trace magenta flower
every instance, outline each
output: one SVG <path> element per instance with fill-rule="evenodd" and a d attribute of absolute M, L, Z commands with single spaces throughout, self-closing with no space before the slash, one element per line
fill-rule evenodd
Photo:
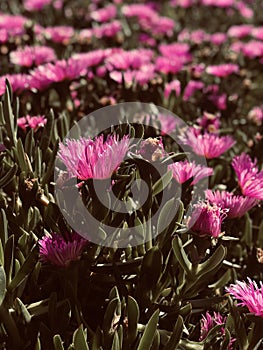
<path fill-rule="evenodd" d="M 124 82 L 128 85 L 132 85 L 133 82 L 135 82 L 139 84 L 139 85 L 143 85 L 149 83 L 156 76 L 155 71 L 155 66 L 152 64 L 146 64 L 141 66 L 139 70 L 128 70 L 123 73 L 120 71 L 115 70 L 111 72 L 109 74 L 111 78 L 112 79 L 120 84 L 121 84 L 123 80 L 124 78 Z"/>
<path fill-rule="evenodd" d="M 232 166 L 234 169 L 238 179 L 238 183 L 242 191 L 243 195 L 261 200 L 263 200 L 263 170 L 259 171 L 257 166 L 257 162 L 256 158 L 253 163 L 251 159 L 246 153 L 242 153 L 242 154 L 233 158 L 232 162 Z"/>
<path fill-rule="evenodd" d="M 15 35 L 19 36 L 24 34 L 25 32 L 25 25 L 28 20 L 27 18 L 19 15 L 12 15 L 1 13 L 0 14 L 0 29 L 4 29 L 8 31 L 9 35 L 13 36 Z"/>
<path fill-rule="evenodd" d="M 194 205 L 191 217 L 187 219 L 187 224 L 188 228 L 197 233 L 201 237 L 205 236 L 209 236 L 217 238 L 222 234 L 221 230 L 221 226 L 222 222 L 226 217 L 226 211 L 222 209 L 216 205 L 211 205 L 206 202 L 201 202 Z"/>
<path fill-rule="evenodd" d="M 263 40 L 263 26 L 259 26 L 261 27 L 256 27 L 252 29 L 251 35 L 256 39 L 261 40 Z"/>
<path fill-rule="evenodd" d="M 173 176 L 176 180 L 178 183 L 182 184 L 188 180 L 193 177 L 193 182 L 192 180 L 191 185 L 194 185 L 202 179 L 206 177 L 211 176 L 213 173 L 213 169 L 208 167 L 207 167 L 197 164 L 193 161 L 194 162 L 190 162 L 187 160 L 179 162 L 177 162 L 169 165 L 167 169 L 172 170 L 173 174 Z"/>
<path fill-rule="evenodd" d="M 200 341 L 204 340 L 207 336 L 210 330 L 217 325 L 222 325 L 221 332 L 222 336 L 226 335 L 225 334 L 225 325 L 227 317 L 226 316 L 222 316 L 219 312 L 214 312 L 211 316 L 209 312 L 206 312 L 206 315 L 202 315 L 201 324 Z M 236 340 L 235 338 L 231 338 L 230 343 L 228 346 L 228 350 L 232 350 L 233 348 L 233 344 Z"/>
<path fill-rule="evenodd" d="M 176 79 L 166 84 L 165 85 L 164 94 L 165 98 L 167 98 L 168 99 L 172 92 L 173 91 L 174 91 L 176 96 L 178 97 L 180 95 L 181 89 L 181 82 L 178 80 Z"/>
<path fill-rule="evenodd" d="M 52 83 L 56 83 L 64 81 L 69 81 L 77 79 L 83 76 L 87 73 L 87 68 L 83 62 L 79 60 L 73 58 L 69 58 L 67 61 L 65 60 L 56 61 L 55 63 L 47 63 L 36 68 L 31 72 L 31 88 L 34 88 L 38 90 L 42 90 L 48 88 Z"/>
<path fill-rule="evenodd" d="M 103 140 L 103 134 L 93 140 L 88 138 L 82 138 L 79 140 L 67 139 L 65 145 L 60 142 L 60 150 L 59 148 L 58 156 L 66 166 L 68 172 L 71 177 L 76 177 L 81 180 L 86 180 L 90 178 L 97 179 L 105 179 L 110 178 L 112 174 L 119 166 L 123 160 L 129 148 L 129 140 L 128 136 L 123 137 L 123 139 L 119 140 L 118 136 L 108 136 L 105 142 Z"/>
<path fill-rule="evenodd" d="M 190 128 L 186 131 L 185 135 L 180 137 L 180 141 L 187 145 L 191 147 L 194 152 L 198 155 L 204 156 L 208 159 L 216 158 L 218 157 L 228 150 L 233 146 L 235 142 L 231 136 L 220 136 L 216 134 L 212 133 L 208 133 L 206 132 L 203 134 L 200 133 L 198 134 L 196 129 Z"/>
<path fill-rule="evenodd" d="M 186 43 L 174 43 L 172 44 L 163 44 L 159 45 L 159 50 L 163 56 L 168 57 L 172 59 L 174 59 L 175 56 L 179 56 L 178 58 L 184 63 L 191 61 L 192 57 L 190 53 L 190 46 Z"/>
<path fill-rule="evenodd" d="M 156 58 L 156 62 L 155 63 L 156 67 L 155 68 L 157 72 L 161 72 L 165 74 L 173 73 L 174 74 L 178 73 L 182 69 L 183 65 L 181 58 L 176 56 L 172 58 L 173 59 L 167 57 L 161 56 L 160 56 Z"/>
<path fill-rule="evenodd" d="M 254 26 L 245 24 L 243 25 L 236 25 L 232 26 L 228 29 L 227 34 L 229 37 L 242 38 L 247 36 L 250 35 L 253 29 L 253 27 Z"/>
<path fill-rule="evenodd" d="M 51 4 L 52 0 L 24 0 L 24 6 L 27 11 L 39 11 L 43 9 L 43 7 L 47 6 L 47 5 Z"/>
<path fill-rule="evenodd" d="M 248 119 L 252 120 L 256 125 L 260 126 L 262 124 L 263 118 L 263 106 L 255 106 L 249 111 L 248 115 Z"/>
<path fill-rule="evenodd" d="M 231 74 L 236 73 L 239 71 L 239 67 L 238 65 L 229 63 L 230 64 L 212 65 L 207 67 L 206 70 L 207 73 L 218 77 L 225 77 Z"/>
<path fill-rule="evenodd" d="M 222 316 L 219 312 L 214 312 L 213 316 L 208 313 L 210 312 L 206 312 L 206 316 L 202 315 L 201 324 L 201 328 L 200 341 L 204 340 L 207 336 L 209 332 L 214 326 L 219 325 L 224 325 L 226 321 L 226 317 Z M 224 330 L 223 326 L 222 329 L 223 330 Z"/>
<path fill-rule="evenodd" d="M 149 49 L 136 49 L 138 50 L 122 51 L 121 51 L 114 53 L 108 57 L 107 56 L 106 62 L 106 66 L 109 71 L 111 71 L 115 69 L 122 70 L 135 69 L 133 70 L 140 69 L 143 65 L 151 63 L 150 62 L 153 57 L 153 51 Z"/>
<path fill-rule="evenodd" d="M 6 87 L 5 81 L 7 78 L 12 88 L 12 91 L 17 93 L 18 94 L 28 89 L 31 83 L 31 76 L 26 74 L 13 74 L 11 75 L 7 74 L 7 75 L 0 77 L 0 95 L 4 94 Z"/>
<path fill-rule="evenodd" d="M 175 26 L 175 22 L 169 17 L 159 16 L 156 12 L 155 15 L 151 17 L 139 18 L 139 23 L 142 29 L 151 33 L 155 36 L 160 36 L 165 35 L 170 36 L 174 33 L 173 32 Z"/>
<path fill-rule="evenodd" d="M 204 5 L 209 6 L 213 6 L 217 7 L 226 8 L 230 7 L 234 5 L 234 0 L 201 0 L 201 3 Z"/>
<path fill-rule="evenodd" d="M 190 80 L 187 84 L 185 88 L 183 96 L 183 100 L 185 101 L 189 100 L 192 95 L 197 91 L 200 90 L 201 92 L 204 87 L 204 83 L 200 81 L 196 80 Z"/>
<path fill-rule="evenodd" d="M 45 127 L 44 126 L 47 122 L 47 118 L 46 120 L 45 116 L 32 116 L 26 115 L 28 116 L 22 117 L 17 119 L 17 125 L 24 130 L 28 127 L 36 131 L 41 127 Z"/>
<path fill-rule="evenodd" d="M 251 40 L 242 44 L 241 49 L 242 53 L 246 56 L 252 59 L 258 57 L 262 57 L 263 55 L 263 42 L 255 40 Z"/>
<path fill-rule="evenodd" d="M 122 29 L 122 25 L 120 21 L 119 20 L 115 20 L 109 23 L 106 23 L 92 29 L 92 36 L 99 38 L 108 37 L 108 38 L 116 36 Z"/>
<path fill-rule="evenodd" d="M 112 5 L 109 5 L 97 10 L 92 11 L 90 15 L 90 16 L 94 21 L 99 22 L 106 22 L 116 17 L 117 11 L 116 6 Z"/>
<path fill-rule="evenodd" d="M 258 200 L 253 198 L 240 196 L 226 191 L 220 191 L 218 190 L 214 192 L 211 190 L 206 190 L 205 192 L 207 200 L 209 200 L 209 201 L 212 205 L 215 204 L 223 209 L 227 209 L 227 217 L 232 218 L 241 217 L 258 203 Z"/>
<path fill-rule="evenodd" d="M 54 265 L 65 268 L 69 265 L 71 261 L 74 261 L 79 259 L 84 249 L 87 245 L 88 241 L 83 238 L 77 233 L 67 234 L 67 241 L 61 234 L 55 233 L 50 234 L 52 235 L 46 235 L 38 242 L 40 247 L 39 251 L 40 255 L 40 261 L 44 263 L 48 263 Z"/>
<path fill-rule="evenodd" d="M 56 60 L 56 55 L 53 49 L 45 46 L 26 46 L 23 48 L 19 48 L 15 51 L 10 52 L 10 61 L 14 64 L 26 67 L 30 67 L 34 65 L 38 66 L 40 64 Z"/>
<path fill-rule="evenodd" d="M 210 41 L 215 45 L 219 45 L 223 44 L 226 40 L 227 39 L 227 35 L 225 33 L 221 33 L 220 32 L 212 34 L 210 36 Z"/>
<path fill-rule="evenodd" d="M 204 131 L 213 132 L 215 133 L 219 131 L 220 125 L 220 115 L 211 114 L 211 113 L 204 112 L 202 117 L 198 118 L 197 121 L 198 124 Z"/>
<path fill-rule="evenodd" d="M 156 12 L 147 4 L 132 4 L 130 5 L 126 5 L 122 7 L 122 11 L 125 16 L 129 17 L 148 18 L 155 16 L 156 16 Z"/>
<path fill-rule="evenodd" d="M 44 28 L 43 34 L 47 37 L 46 38 L 56 43 L 61 43 L 67 45 L 74 35 L 75 32 L 73 27 L 67 26 L 55 26 L 53 27 L 48 27 Z"/>
<path fill-rule="evenodd" d="M 256 315 L 256 316 L 263 317 L 263 285 L 260 280 L 259 287 L 256 282 L 251 280 L 252 279 L 248 278 L 248 284 L 244 281 L 237 281 L 236 284 L 231 284 L 226 290 L 230 295 L 239 301 L 237 305 L 240 306 L 246 306 L 250 312 Z"/>

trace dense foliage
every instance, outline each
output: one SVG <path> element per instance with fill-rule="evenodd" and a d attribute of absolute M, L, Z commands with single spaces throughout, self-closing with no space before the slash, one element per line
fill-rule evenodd
<path fill-rule="evenodd" d="M 263 215 L 260 204 L 263 199 L 263 125 L 263 69 L 263 1 L 235 0 L 107 1 L 103 0 L 2 0 L 0 4 L 0 50 L 1 54 L 0 99 L 0 349 L 93 349 L 153 350 L 190 349 L 200 350 L 217 349 L 262 349 L 263 303 Z M 149 103 L 154 112 L 125 122 L 125 115 L 115 115 L 120 124 L 91 139 L 64 141 L 71 128 L 79 124 L 85 116 L 103 107 L 135 101 Z M 55 197 L 55 180 L 61 189 L 77 192 L 88 211 L 101 223 L 101 227 L 85 226 L 85 238 L 71 227 Z M 109 242 L 105 225 L 116 228 L 114 239 L 122 240 L 117 230 L 134 227 L 143 243 L 120 247 Z M 128 205 L 131 210 L 127 213 L 110 210 L 101 203 L 94 190 L 94 183 L 101 187 L 106 200 L 112 201 L 113 195 Z M 139 178 L 146 183 L 149 191 L 146 202 L 138 209 L 131 183 Z M 202 198 L 190 199 L 195 185 L 202 189 Z M 172 115 L 159 115 L 153 104 L 167 109 Z M 189 125 L 187 130 L 175 122 L 173 113 Z M 152 215 L 158 211 L 165 192 L 168 198 L 156 218 Z M 82 221 L 76 207 L 70 212 L 76 221 Z M 54 177 L 58 159 L 62 165 L 58 178 Z M 100 126 L 100 119 L 93 118 L 94 131 Z M 128 141 L 134 138 L 138 141 L 131 147 Z M 101 244 L 94 243 L 93 236 L 99 237 Z M 188 160 L 188 151 L 196 156 Z M 207 179 L 209 190 L 204 192 Z"/>

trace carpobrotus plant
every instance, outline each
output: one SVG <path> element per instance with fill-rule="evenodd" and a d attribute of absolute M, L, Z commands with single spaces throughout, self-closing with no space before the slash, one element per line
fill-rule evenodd
<path fill-rule="evenodd" d="M 183 350 L 234 349 L 249 350 L 262 348 L 262 267 L 263 231 L 262 142 L 263 138 L 262 75 L 263 54 L 262 1 L 236 0 L 183 0 L 149 1 L 10 0 L 0 2 L 0 49 L 1 55 L 0 100 L 0 349 L 64 349 Z M 134 112 L 135 101 L 146 103 L 149 109 Z M 103 112 L 100 119 L 96 113 L 103 107 L 112 108 L 119 104 L 119 110 Z M 89 128 L 80 128 L 81 123 L 89 115 Z M 134 103 L 133 108 L 124 110 L 127 102 Z"/>

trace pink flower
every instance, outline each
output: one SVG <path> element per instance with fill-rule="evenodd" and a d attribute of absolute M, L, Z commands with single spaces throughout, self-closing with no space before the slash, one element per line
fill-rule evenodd
<path fill-rule="evenodd" d="M 83 53 L 77 53 L 73 54 L 72 59 L 73 59 L 77 62 L 78 62 L 85 67 L 91 67 L 99 65 L 101 63 L 109 57 L 111 57 L 118 53 L 123 52 L 123 50 L 114 48 L 112 49 L 99 49 Z"/>
<path fill-rule="evenodd" d="M 122 83 L 122 82 L 124 78 L 124 82 L 128 85 L 132 85 L 134 81 L 135 82 L 141 85 L 147 84 L 148 83 L 156 76 L 155 71 L 155 66 L 152 64 L 146 64 L 141 66 L 139 70 L 128 70 L 123 73 L 124 72 L 113 70 L 115 71 L 110 72 L 110 75 L 111 79 L 112 79 L 120 84 Z"/>
<path fill-rule="evenodd" d="M 173 59 L 166 57 L 160 56 L 156 58 L 155 68 L 157 72 L 161 72 L 165 74 L 173 73 L 174 74 L 175 74 L 182 70 L 183 64 L 182 60 L 178 57 L 176 55 Z"/>
<path fill-rule="evenodd" d="M 156 16 L 156 11 L 155 11 L 147 4 L 133 4 L 129 5 L 126 5 L 122 7 L 122 11 L 125 16 L 129 17 L 148 18 L 155 16 Z"/>
<path fill-rule="evenodd" d="M 183 96 L 183 100 L 186 101 L 190 99 L 190 98 L 196 91 L 201 90 L 201 92 L 204 87 L 204 83 L 200 81 L 196 80 L 190 80 L 187 84 L 185 88 Z"/>
<path fill-rule="evenodd" d="M 56 233 L 52 233 L 51 235 L 46 235 L 38 242 L 40 247 L 39 254 L 40 252 L 40 261 L 61 267 L 66 268 L 71 262 L 79 259 L 84 249 L 87 245 L 88 241 L 86 240 L 76 233 L 69 234 L 69 233 L 66 234 L 67 240 L 60 234 Z"/>
<path fill-rule="evenodd" d="M 6 86 L 5 81 L 7 78 L 12 88 L 13 92 L 15 92 L 18 94 L 22 93 L 25 90 L 27 90 L 31 83 L 31 76 L 26 74 L 14 74 L 10 75 L 7 75 L 0 77 L 0 95 L 4 94 Z"/>
<path fill-rule="evenodd" d="M 31 78 L 32 76 L 31 84 L 31 88 L 34 88 L 38 90 L 42 90 L 48 88 L 52 83 L 56 83 L 68 80 L 69 81 L 77 79 L 83 76 L 87 73 L 87 68 L 85 64 L 84 66 L 82 61 L 70 57 L 68 61 L 64 60 L 57 61 L 53 64 L 49 63 L 42 65 L 31 71 Z"/>
<path fill-rule="evenodd" d="M 160 129 L 161 136 L 162 135 L 164 135 L 169 134 L 175 131 L 177 126 L 178 128 L 180 125 L 180 119 L 176 118 L 172 115 L 168 114 L 164 114 L 152 115 L 147 114 L 147 115 L 144 114 L 142 115 L 135 116 L 133 121 L 136 123 L 136 122 L 145 124 L 146 126 L 150 125 L 151 126 L 157 130 Z"/>
<path fill-rule="evenodd" d="M 214 326 L 219 325 L 224 325 L 226 321 L 226 317 L 224 317 L 218 312 L 214 312 L 213 316 L 208 313 L 210 312 L 206 312 L 206 316 L 202 315 L 201 324 L 201 328 L 200 341 L 204 340 L 207 336 L 209 332 Z M 224 327 L 222 327 L 222 330 L 224 330 Z"/>
<path fill-rule="evenodd" d="M 43 63 L 44 63 L 56 60 L 56 55 L 53 49 L 48 47 L 42 46 L 26 46 L 23 48 L 19 48 L 15 51 L 10 52 L 10 61 L 14 64 L 15 64 L 26 67 L 32 67 L 30 66 L 35 65 L 37 66 Z"/>
<path fill-rule="evenodd" d="M 242 45 L 241 50 L 244 55 L 248 57 L 253 59 L 254 58 L 263 56 L 263 42 L 258 41 L 254 40 L 251 40 Z"/>
<path fill-rule="evenodd" d="M 151 17 L 139 18 L 139 23 L 142 29 L 147 31 L 151 33 L 156 36 L 161 36 L 163 35 L 172 36 L 175 25 L 175 23 L 171 18 L 167 17 L 160 16 L 156 13 L 155 15 Z"/>
<path fill-rule="evenodd" d="M 239 71 L 239 67 L 238 65 L 229 63 L 230 64 L 212 65 L 207 67 L 206 70 L 207 73 L 218 77 L 225 77 L 231 74 L 236 73 Z"/>
<path fill-rule="evenodd" d="M 237 305 L 240 306 L 246 306 L 250 312 L 256 315 L 256 316 L 263 317 L 263 285 L 260 280 L 259 287 L 256 282 L 251 280 L 252 279 L 248 278 L 248 284 L 244 281 L 237 281 L 236 284 L 231 284 L 226 290 L 231 296 L 240 301 Z"/>
<path fill-rule="evenodd" d="M 256 158 L 253 163 L 251 159 L 246 153 L 242 153 L 242 154 L 233 158 L 232 162 L 232 166 L 236 173 L 238 179 L 238 183 L 242 191 L 243 195 L 261 200 L 263 200 L 263 170 L 259 171 L 257 166 L 257 162 Z"/>
<path fill-rule="evenodd" d="M 254 14 L 253 10 L 246 5 L 243 1 L 238 1 L 240 2 L 236 2 L 235 6 L 239 11 L 241 15 L 245 18 L 250 19 L 254 16 Z"/>
<path fill-rule="evenodd" d="M 263 116 L 263 107 L 255 106 L 249 111 L 248 115 L 248 119 L 252 120 L 256 125 L 260 126 L 262 124 Z"/>
<path fill-rule="evenodd" d="M 202 4 L 208 6 L 212 6 L 224 8 L 231 7 L 233 4 L 234 6 L 234 0 L 201 0 Z"/>
<path fill-rule="evenodd" d="M 90 17 L 94 20 L 98 22 L 106 22 L 116 17 L 117 11 L 116 6 L 112 5 L 108 5 L 103 8 L 99 9 L 95 11 L 95 10 L 91 12 Z"/>
<path fill-rule="evenodd" d="M 219 45 L 223 44 L 226 40 L 227 39 L 227 35 L 225 33 L 221 33 L 220 32 L 212 34 L 210 36 L 210 41 L 215 45 Z"/>
<path fill-rule="evenodd" d="M 136 49 L 138 50 L 125 51 L 121 51 L 114 53 L 106 58 L 106 66 L 110 71 L 114 69 L 122 70 L 126 70 L 130 68 L 133 69 L 139 69 L 142 65 L 150 63 L 153 57 L 153 51 L 149 49 Z"/>
<path fill-rule="evenodd" d="M 187 223 L 188 228 L 197 233 L 200 237 L 205 236 L 209 236 L 217 238 L 221 235 L 221 225 L 226 216 L 226 212 L 216 205 L 211 205 L 205 202 L 201 202 L 194 205 L 192 214 L 190 218 L 188 218 Z"/>
<path fill-rule="evenodd" d="M 67 45 L 72 38 L 75 32 L 73 27 L 68 26 L 56 26 L 52 27 L 49 27 L 45 28 L 43 34 L 50 40 L 56 43 L 61 43 Z"/>
<path fill-rule="evenodd" d="M 231 218 L 241 217 L 258 203 L 258 200 L 253 198 L 240 196 L 226 191 L 220 191 L 218 190 L 214 192 L 210 190 L 206 190 L 205 192 L 207 200 L 212 204 L 215 204 L 223 209 L 228 209 L 227 214 L 228 217 Z"/>
<path fill-rule="evenodd" d="M 235 142 L 231 136 L 221 136 L 214 134 L 210 133 L 198 134 L 198 135 L 194 132 L 193 128 L 189 128 L 186 132 L 185 135 L 180 137 L 180 140 L 185 144 L 190 146 L 194 152 L 198 155 L 204 156 L 208 159 L 216 158 L 225 152 L 233 146 Z"/>
<path fill-rule="evenodd" d="M 38 11 L 42 10 L 42 8 L 50 4 L 51 4 L 52 0 L 24 0 L 24 6 L 27 11 Z"/>
<path fill-rule="evenodd" d="M 163 56 L 171 58 L 174 58 L 175 55 L 179 56 L 180 60 L 185 63 L 185 62 L 189 62 L 192 58 L 191 54 L 190 53 L 190 46 L 186 43 L 175 43 L 171 44 L 163 44 L 159 45 L 159 50 Z"/>
<path fill-rule="evenodd" d="M 188 8 L 194 5 L 196 1 L 197 0 L 171 0 L 170 2 L 171 6 L 177 7 Z"/>
<path fill-rule="evenodd" d="M 217 133 L 219 129 L 221 124 L 219 119 L 221 115 L 217 115 L 206 112 L 204 112 L 202 117 L 198 118 L 197 121 L 198 125 L 205 131 Z"/>
<path fill-rule="evenodd" d="M 227 34 L 229 37 L 242 38 L 247 36 L 250 35 L 253 29 L 253 27 L 252 25 L 248 25 L 244 24 L 245 25 L 234 25 L 229 28 L 227 32 Z"/>
<path fill-rule="evenodd" d="M 222 325 L 221 332 L 222 337 L 224 337 L 225 333 L 225 325 L 227 317 L 223 316 L 218 312 L 214 312 L 213 315 L 210 315 L 209 312 L 206 312 L 206 316 L 202 315 L 201 324 L 201 331 L 199 341 L 200 341 L 204 340 L 207 336 L 210 330 L 217 325 Z M 228 350 L 232 350 L 233 348 L 233 344 L 236 340 L 235 338 L 231 338 L 230 342 L 228 346 Z"/>
<path fill-rule="evenodd" d="M 110 178 L 112 174 L 119 166 L 123 160 L 129 148 L 129 138 L 126 136 L 120 141 L 116 135 L 108 137 L 104 143 L 103 138 L 103 134 L 93 140 L 88 138 L 82 138 L 79 140 L 73 140 L 67 139 L 65 145 L 60 142 L 60 148 L 58 154 L 59 157 L 66 166 L 70 176 L 75 177 L 82 180 L 86 180 L 90 178 L 97 179 L 105 179 Z"/>
<path fill-rule="evenodd" d="M 252 30 L 251 34 L 254 38 L 259 40 L 263 40 L 263 26 L 259 26 L 261 27 L 254 27 Z"/>
<path fill-rule="evenodd" d="M 45 127 L 44 126 L 47 122 L 47 118 L 46 120 L 45 116 L 32 116 L 26 115 L 28 116 L 22 117 L 17 119 L 17 125 L 24 130 L 28 127 L 36 131 L 41 127 Z"/>
<path fill-rule="evenodd" d="M 213 169 L 208 167 L 203 166 L 195 163 L 194 161 L 192 162 L 188 162 L 188 160 L 184 160 L 186 161 L 177 162 L 168 166 L 169 170 L 172 170 L 173 174 L 173 176 L 176 180 L 178 183 L 182 184 L 188 180 L 193 177 L 193 182 L 192 180 L 191 185 L 194 185 L 202 179 L 206 177 L 211 176 L 213 173 Z"/>
<path fill-rule="evenodd" d="M 105 24 L 99 26 L 92 29 L 92 35 L 97 38 L 109 37 L 113 37 L 119 33 L 122 29 L 122 25 L 120 21 L 116 20 L 109 23 L 105 23 Z"/>
<path fill-rule="evenodd" d="M 168 99 L 172 92 L 175 91 L 175 95 L 178 97 L 180 95 L 181 89 L 181 82 L 178 80 L 176 79 L 170 82 L 165 84 L 164 95 L 166 99 Z"/>
<path fill-rule="evenodd" d="M 12 35 L 17 35 L 19 36 L 24 34 L 25 32 L 25 25 L 28 20 L 27 18 L 19 15 L 12 15 L 1 13 L 0 14 L 0 29 L 4 29 L 8 31 L 9 35 L 14 36 Z"/>

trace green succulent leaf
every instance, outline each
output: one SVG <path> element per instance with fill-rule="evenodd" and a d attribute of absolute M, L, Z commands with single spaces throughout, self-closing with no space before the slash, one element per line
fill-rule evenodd
<path fill-rule="evenodd" d="M 153 314 L 145 327 L 142 337 L 138 346 L 137 350 L 141 350 L 150 349 L 153 343 L 154 337 L 157 330 L 157 326 L 159 318 L 159 310 L 157 309 Z"/>
<path fill-rule="evenodd" d="M 86 340 L 86 335 L 84 334 L 83 325 L 79 325 L 81 326 L 74 332 L 73 337 L 73 344 L 75 349 L 78 350 L 89 350 L 89 348 L 88 344 Z"/>

